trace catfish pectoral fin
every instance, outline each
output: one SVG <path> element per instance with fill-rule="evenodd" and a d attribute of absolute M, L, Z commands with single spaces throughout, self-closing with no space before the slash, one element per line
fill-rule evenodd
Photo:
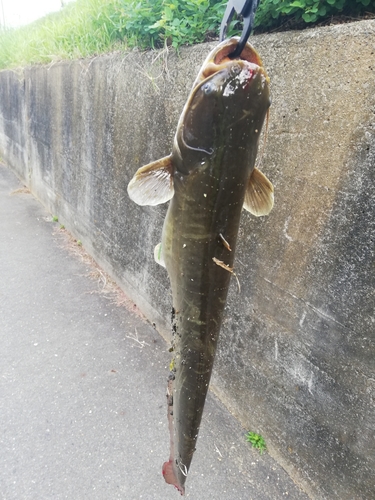
<path fill-rule="evenodd" d="M 261 216 L 268 215 L 273 208 L 274 200 L 273 192 L 274 192 L 273 186 L 266 176 L 255 167 L 249 179 L 245 194 L 244 203 L 244 208 L 255 216 Z"/>
<path fill-rule="evenodd" d="M 128 186 L 128 193 L 130 198 L 137 204 L 142 206 L 147 205 L 154 206 L 168 201 L 174 196 L 173 175 L 174 169 L 170 155 L 168 156 L 139 168 L 130 182 Z"/>

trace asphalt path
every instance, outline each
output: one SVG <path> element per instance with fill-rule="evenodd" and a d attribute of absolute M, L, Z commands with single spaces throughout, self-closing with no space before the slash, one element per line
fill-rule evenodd
<path fill-rule="evenodd" d="M 178 492 L 164 481 L 161 474 L 162 463 L 168 458 L 169 446 L 165 394 L 170 356 L 167 345 L 157 332 L 130 307 L 123 305 L 114 291 L 106 293 L 104 275 L 78 251 L 72 251 L 77 243 L 71 241 L 53 218 L 4 165 L 0 165 L 0 494 L 0 499 L 11 500 L 139 500 L 167 500 L 180 498 Z M 245 441 L 245 431 L 219 400 L 210 393 L 207 400 L 197 447 L 186 485 L 186 497 L 192 500 L 249 500 L 308 499 L 285 472 L 266 452 L 262 456 Z"/>

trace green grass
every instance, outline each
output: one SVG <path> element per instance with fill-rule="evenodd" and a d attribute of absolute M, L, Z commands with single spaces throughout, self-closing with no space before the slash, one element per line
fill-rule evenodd
<path fill-rule="evenodd" d="M 246 434 L 246 438 L 247 442 L 250 442 L 253 447 L 259 450 L 261 454 L 266 450 L 266 444 L 264 438 L 260 435 L 250 431 Z"/>
<path fill-rule="evenodd" d="M 136 46 L 142 49 L 159 48 L 166 44 L 176 48 L 184 44 L 193 44 L 217 38 L 222 18 L 227 4 L 227 0 L 78 0 L 67 5 L 59 12 L 51 14 L 27 26 L 16 29 L 0 29 L 0 69 L 18 67 L 38 63 L 46 63 L 63 59 L 74 59 L 94 56 L 102 53 L 129 49 Z M 256 32 L 271 30 L 287 24 L 301 28 L 308 23 L 328 19 L 337 14 L 344 16 L 375 15 L 375 2 L 371 0 L 261 0 L 255 21 Z M 238 34 L 243 24 L 233 21 L 227 36 Z"/>
<path fill-rule="evenodd" d="M 76 3 L 69 4 L 59 12 L 51 14 L 27 26 L 16 29 L 6 30 L 0 33 L 0 68 L 22 66 L 32 63 L 44 63 L 62 59 L 71 59 L 85 57 L 90 55 L 97 54 L 113 49 L 119 37 L 111 27 L 110 15 L 118 1 L 88 0 L 77 0 Z"/>
<path fill-rule="evenodd" d="M 0 31 L 0 69 L 27 65 L 37 63 L 47 63 L 58 60 L 82 58 L 116 50 L 125 50 L 137 46 L 143 49 L 163 47 L 165 42 L 177 48 L 183 44 L 200 43 L 212 35 L 217 36 L 221 20 L 227 0 L 78 0 L 74 3 L 70 3 L 59 12 L 51 14 L 25 27 Z"/>

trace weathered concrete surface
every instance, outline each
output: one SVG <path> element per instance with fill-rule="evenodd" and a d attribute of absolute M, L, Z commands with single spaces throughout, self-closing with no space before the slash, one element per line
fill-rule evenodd
<path fill-rule="evenodd" d="M 307 31 L 254 37 L 253 43 L 260 52 L 271 77 L 273 101 L 268 139 L 261 167 L 275 185 L 275 208 L 268 218 L 257 219 L 243 213 L 235 267 L 241 283 L 240 295 L 234 282 L 230 292 L 212 386 L 246 428 L 262 432 L 272 454 L 314 499 L 369 499 L 375 497 L 375 322 L 374 303 L 375 173 L 375 21 L 364 22 Z M 76 234 L 95 257 L 117 279 L 162 333 L 169 332 L 170 291 L 166 273 L 153 262 L 153 248 L 160 238 L 165 207 L 141 208 L 129 202 L 125 188 L 138 166 L 169 153 L 177 120 L 195 75 L 211 45 L 207 44 L 183 50 L 180 58 L 164 53 L 113 55 L 94 59 L 29 68 L 20 73 L 0 72 L 0 153 L 48 208 Z"/>

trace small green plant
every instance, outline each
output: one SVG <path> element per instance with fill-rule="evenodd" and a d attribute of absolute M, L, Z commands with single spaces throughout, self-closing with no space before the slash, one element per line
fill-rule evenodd
<path fill-rule="evenodd" d="M 53 216 L 52 219 L 53 222 L 58 222 L 58 217 L 57 216 Z"/>
<path fill-rule="evenodd" d="M 246 438 L 247 442 L 250 442 L 253 447 L 259 450 L 261 455 L 266 449 L 266 444 L 264 438 L 260 435 L 256 433 L 250 431 L 246 434 Z"/>
<path fill-rule="evenodd" d="M 78 246 L 82 246 L 82 244 L 81 240 L 77 240 L 77 244 Z"/>
<path fill-rule="evenodd" d="M 65 230 L 65 227 L 62 223 L 60 226 L 60 230 Z"/>

